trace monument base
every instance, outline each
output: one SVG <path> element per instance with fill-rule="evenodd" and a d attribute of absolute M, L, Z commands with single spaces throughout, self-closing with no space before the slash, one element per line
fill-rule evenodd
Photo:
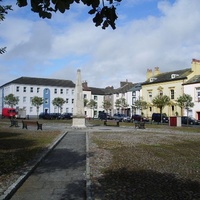
<path fill-rule="evenodd" d="M 72 127 L 77 128 L 85 128 L 86 127 L 85 122 L 85 116 L 84 118 L 82 117 L 73 117 L 72 122 Z"/>

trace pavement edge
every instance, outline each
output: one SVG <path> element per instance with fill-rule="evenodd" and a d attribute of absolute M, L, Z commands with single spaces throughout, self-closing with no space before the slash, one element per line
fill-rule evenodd
<path fill-rule="evenodd" d="M 90 167 L 89 156 L 90 158 L 89 149 L 89 132 L 86 132 L 86 198 L 87 200 L 91 200 L 93 199 L 92 196 L 91 179 L 90 174 Z"/>

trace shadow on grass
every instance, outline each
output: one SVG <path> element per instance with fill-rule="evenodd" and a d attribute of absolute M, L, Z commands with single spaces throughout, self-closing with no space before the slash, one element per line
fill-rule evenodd
<path fill-rule="evenodd" d="M 40 147 L 36 147 L 37 143 L 35 140 L 27 139 L 19 136 L 24 135 L 20 133 L 2 132 L 0 134 L 0 175 L 3 175 L 7 174 L 12 173 L 17 169 L 21 168 L 26 163 L 32 160 L 37 153 L 43 149 Z"/>
<path fill-rule="evenodd" d="M 15 137 L 21 135 L 21 133 L 17 133 L 7 132 L 1 132 L 0 135 L 0 139 L 6 138 Z"/>
<path fill-rule="evenodd" d="M 14 150 L 25 149 L 25 148 L 33 146 L 36 142 L 33 140 L 24 139 L 20 138 L 20 139 L 11 138 L 7 139 L 2 139 L 1 137 L 0 142 L 0 151 L 3 150 L 10 150 L 8 151 Z"/>
<path fill-rule="evenodd" d="M 130 199 L 139 200 L 143 199 L 154 200 L 161 200 L 166 199 L 177 200 L 181 199 L 182 200 L 189 200 L 200 199 L 200 184 L 199 182 L 186 179 L 177 178 L 174 174 L 162 173 L 157 172 L 149 170 L 133 171 L 129 171 L 125 169 L 113 171 L 107 171 L 103 177 L 97 179 L 98 184 L 96 183 L 93 184 L 93 190 L 95 199 L 102 199 L 107 200 L 116 199 L 125 200 Z"/>

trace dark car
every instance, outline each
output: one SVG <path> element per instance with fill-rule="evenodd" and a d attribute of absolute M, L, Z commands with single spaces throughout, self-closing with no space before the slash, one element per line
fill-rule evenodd
<path fill-rule="evenodd" d="M 112 118 L 115 120 L 117 120 L 121 122 L 122 120 L 123 122 L 124 115 L 122 114 L 116 113 L 118 114 L 114 114 Z"/>
<path fill-rule="evenodd" d="M 99 118 L 101 120 L 107 120 L 107 113 L 106 113 L 103 111 L 99 111 L 98 119 Z"/>
<path fill-rule="evenodd" d="M 47 113 L 43 112 L 39 114 L 39 119 L 51 119 L 51 117 L 50 113 Z"/>
<path fill-rule="evenodd" d="M 61 115 L 61 119 L 72 119 L 73 118 L 73 114 L 71 113 L 64 113 Z"/>
<path fill-rule="evenodd" d="M 61 119 L 61 114 L 59 113 L 50 113 L 51 119 Z"/>
<path fill-rule="evenodd" d="M 134 114 L 133 116 L 132 114 L 132 121 L 143 121 L 148 122 L 149 121 L 146 117 L 142 117 L 144 116 L 138 114 Z"/>
<path fill-rule="evenodd" d="M 181 123 L 184 124 L 197 125 L 199 125 L 200 123 L 200 121 L 195 119 L 196 118 L 186 116 L 182 116 L 181 119 Z"/>
<path fill-rule="evenodd" d="M 159 113 L 153 113 L 152 116 L 152 121 L 160 123 L 158 122 L 161 122 L 161 114 Z M 165 123 L 169 123 L 169 120 L 166 114 L 164 112 L 162 115 L 162 122 Z"/>

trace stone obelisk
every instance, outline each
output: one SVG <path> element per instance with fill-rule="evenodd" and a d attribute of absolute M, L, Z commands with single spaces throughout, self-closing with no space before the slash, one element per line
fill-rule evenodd
<path fill-rule="evenodd" d="M 77 71 L 76 83 L 75 90 L 74 103 L 73 114 L 72 127 L 78 128 L 82 128 L 86 127 L 85 122 L 84 105 L 83 92 L 82 88 L 81 71 L 79 68 Z"/>

